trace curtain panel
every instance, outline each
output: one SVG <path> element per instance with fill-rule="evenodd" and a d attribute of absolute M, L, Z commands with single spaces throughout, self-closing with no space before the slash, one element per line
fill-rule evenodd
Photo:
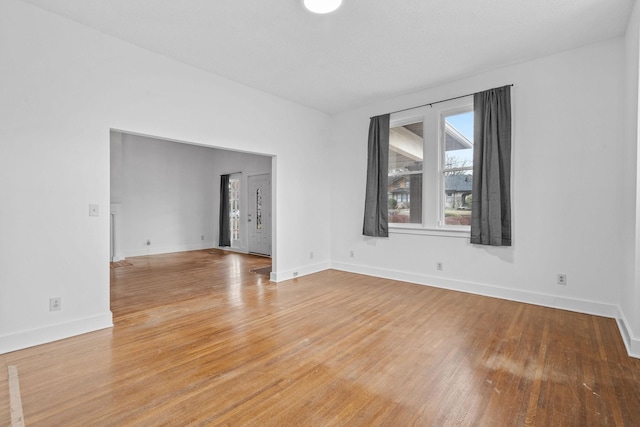
<path fill-rule="evenodd" d="M 370 123 L 368 141 L 368 155 L 363 235 L 375 237 L 388 237 L 388 166 L 389 134 L 390 114 L 370 118 Z"/>
<path fill-rule="evenodd" d="M 230 175 L 220 175 L 220 202 L 219 225 L 219 247 L 227 247 L 231 246 L 230 225 L 230 216 L 229 193 L 229 187 Z"/>
<path fill-rule="evenodd" d="M 474 94 L 474 135 L 473 190 L 471 229 L 471 243 L 483 245 L 502 246 L 511 246 L 511 202 L 510 198 L 511 154 L 511 110 L 510 85 Z"/>

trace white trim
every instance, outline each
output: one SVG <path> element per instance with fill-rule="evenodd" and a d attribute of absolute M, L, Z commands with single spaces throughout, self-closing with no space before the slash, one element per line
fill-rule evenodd
<path fill-rule="evenodd" d="M 103 329 L 113 327 L 113 319 L 111 311 L 102 314 L 47 326 L 41 328 L 29 330 L 0 337 L 0 354 L 2 354 L 35 346 Z"/>
<path fill-rule="evenodd" d="M 123 247 L 123 208 L 121 203 L 110 203 L 110 242 L 111 262 L 117 262 L 125 259 Z"/>
<path fill-rule="evenodd" d="M 289 270 L 281 271 L 272 271 L 270 276 L 270 280 L 274 282 L 281 282 L 287 280 L 294 279 L 311 274 L 330 269 L 332 264 L 329 262 L 324 262 L 312 265 Z"/>
<path fill-rule="evenodd" d="M 183 252 L 198 250 L 212 249 L 218 247 L 212 243 L 214 242 L 201 241 L 196 243 L 181 245 L 157 246 L 145 246 L 138 250 L 128 250 L 126 253 L 126 258 L 133 257 L 143 256 L 164 254 L 168 253 Z M 226 250 L 231 250 L 228 248 L 223 248 Z"/>
<path fill-rule="evenodd" d="M 244 254 L 249 254 L 248 250 L 246 248 L 228 247 L 223 247 L 217 246 L 219 247 L 213 247 L 209 249 L 215 249 L 223 251 L 227 251 L 232 252 Z"/>
<path fill-rule="evenodd" d="M 623 341 L 628 353 L 630 357 L 640 358 L 640 339 L 633 336 L 630 328 L 623 311 L 618 307 L 618 311 L 616 319 Z"/>
<path fill-rule="evenodd" d="M 390 122 L 389 126 L 390 128 L 402 126 L 415 123 L 418 121 L 424 121 L 424 117 L 431 108 L 428 106 L 422 106 L 403 111 L 395 112 L 390 114 Z"/>
<path fill-rule="evenodd" d="M 470 239 L 470 231 L 469 227 L 461 228 L 454 228 L 450 226 L 446 228 L 434 228 L 432 227 L 428 228 L 413 226 L 410 224 L 405 225 L 397 224 L 393 225 L 389 224 L 389 234 L 398 234 L 421 235 L 431 236 L 448 237 L 461 238 Z"/>

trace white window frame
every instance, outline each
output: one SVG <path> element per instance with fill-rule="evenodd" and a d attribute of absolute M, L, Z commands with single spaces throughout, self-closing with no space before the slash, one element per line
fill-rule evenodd
<path fill-rule="evenodd" d="M 422 220 L 421 224 L 397 223 L 389 223 L 389 233 L 394 234 L 408 234 L 427 235 L 468 238 L 470 234 L 470 226 L 444 225 L 444 210 L 446 199 L 444 188 L 444 176 L 443 172 L 445 159 L 444 117 L 450 115 L 473 111 L 473 95 L 462 98 L 391 114 L 390 119 L 390 128 L 402 126 L 423 121 L 423 159 Z"/>

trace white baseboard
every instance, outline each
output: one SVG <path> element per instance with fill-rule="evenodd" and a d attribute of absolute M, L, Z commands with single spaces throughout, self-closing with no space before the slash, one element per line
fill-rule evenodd
<path fill-rule="evenodd" d="M 7 335 L 0 337 L 0 354 L 6 353 L 51 342 L 102 329 L 113 327 L 113 318 L 110 310 L 107 313 L 58 324 L 45 326 L 45 327 Z"/>
<path fill-rule="evenodd" d="M 324 262 L 308 266 L 306 266 L 291 270 L 281 271 L 275 272 L 271 272 L 270 280 L 274 282 L 279 282 L 296 278 L 315 273 L 326 270 L 331 268 L 331 264 L 328 262 Z"/>
<path fill-rule="evenodd" d="M 592 301 L 583 300 L 527 291 L 499 287 L 485 284 L 454 280 L 418 274 L 338 262 L 330 264 L 333 269 L 377 277 L 390 279 L 447 289 L 508 300 L 588 314 L 616 319 L 619 329 L 630 357 L 640 358 L 640 341 L 633 336 L 624 315 L 618 306 Z"/>
<path fill-rule="evenodd" d="M 220 250 L 245 254 L 250 254 L 249 250 L 245 248 L 229 247 L 221 247 L 211 242 L 204 242 L 185 245 L 179 245 L 155 247 L 149 246 L 149 249 L 139 249 L 127 251 L 126 257 L 132 257 L 163 254 L 170 253 L 185 252 L 197 250 L 216 249 Z M 270 257 L 272 255 L 255 254 L 262 256 Z M 120 259 L 125 259 L 124 257 Z"/>
<path fill-rule="evenodd" d="M 133 257 L 153 255 L 180 252 L 184 252 L 196 250 L 211 249 L 218 247 L 211 242 L 200 242 L 196 243 L 181 245 L 157 246 L 151 245 L 145 248 L 129 250 L 126 251 L 126 258 Z"/>
<path fill-rule="evenodd" d="M 244 254 L 249 254 L 249 251 L 246 249 L 242 248 L 226 247 L 215 246 L 211 249 L 219 249 L 217 250 L 232 252 Z"/>
<path fill-rule="evenodd" d="M 634 337 L 632 333 L 623 311 L 619 309 L 617 314 L 616 319 L 621 335 L 629 356 L 636 358 L 640 358 L 640 339 Z"/>

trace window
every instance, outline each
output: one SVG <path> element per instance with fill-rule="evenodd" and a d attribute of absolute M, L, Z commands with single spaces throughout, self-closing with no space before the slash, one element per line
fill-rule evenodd
<path fill-rule="evenodd" d="M 471 216 L 473 153 L 473 96 L 392 114 L 390 121 L 389 148 L 388 193 L 389 225 L 394 228 L 414 228 L 458 230 L 469 230 Z"/>
<path fill-rule="evenodd" d="M 262 227 L 262 187 L 258 187 L 255 194 L 255 201 L 256 223 L 256 229 L 261 231 Z"/>
<path fill-rule="evenodd" d="M 390 128 L 389 145 L 388 197 L 389 217 L 389 223 L 422 223 L 422 197 L 421 190 L 423 159 L 423 126 L 422 122 L 417 122 Z"/>
<path fill-rule="evenodd" d="M 444 141 L 441 141 L 444 153 L 444 157 L 441 169 L 444 197 L 443 216 L 442 221 L 445 226 L 470 226 L 471 218 L 471 213 L 473 166 L 473 111 L 463 111 L 465 112 L 442 113 L 442 126 L 444 130 Z"/>

